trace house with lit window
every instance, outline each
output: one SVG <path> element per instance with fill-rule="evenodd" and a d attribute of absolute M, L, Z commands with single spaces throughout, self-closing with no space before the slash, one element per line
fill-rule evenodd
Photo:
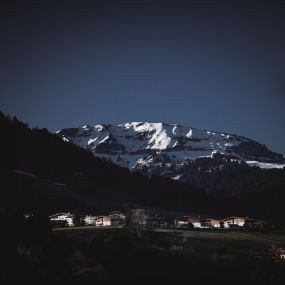
<path fill-rule="evenodd" d="M 111 220 L 109 216 L 98 216 L 95 222 L 95 225 L 98 226 L 103 226 L 103 227 L 107 226 L 111 226 Z"/>
<path fill-rule="evenodd" d="M 201 226 L 201 228 L 220 228 L 221 226 L 221 221 L 216 219 L 208 218 L 206 219 L 202 219 L 200 220 Z"/>
<path fill-rule="evenodd" d="M 233 217 L 229 217 L 223 220 L 224 224 L 224 228 L 242 227 L 245 225 L 246 218 L 242 217 L 241 217 L 231 216 Z"/>
<path fill-rule="evenodd" d="M 199 218 L 195 217 L 188 217 L 187 219 L 189 224 L 192 224 L 193 226 L 193 228 L 202 228 L 201 222 Z"/>

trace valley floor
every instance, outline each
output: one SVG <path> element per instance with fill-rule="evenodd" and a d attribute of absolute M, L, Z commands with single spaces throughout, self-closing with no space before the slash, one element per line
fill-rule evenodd
<path fill-rule="evenodd" d="M 261 232 L 221 231 L 173 229 L 154 229 L 142 230 L 139 236 L 136 228 L 96 227 L 71 227 L 51 229 L 43 228 L 41 223 L 35 227 L 21 228 L 21 240 L 18 231 L 12 236 L 12 231 L 20 228 L 13 226 L 2 233 L 8 236 L 1 244 L 2 259 L 6 261 L 0 278 L 5 277 L 4 284 L 55 284 L 84 285 L 90 284 L 105 285 L 122 284 L 126 285 L 167 284 L 193 284 L 270 285 L 285 284 L 285 262 L 277 255 L 285 244 L 285 232 Z"/>
<path fill-rule="evenodd" d="M 186 254 L 194 254 L 198 256 L 211 256 L 220 250 L 224 250 L 237 254 L 243 254 L 251 256 L 273 257 L 275 250 L 276 249 L 285 247 L 285 233 L 281 232 L 256 232 L 231 230 L 220 231 L 222 230 L 194 230 L 160 229 L 153 229 L 153 230 L 143 233 L 144 238 L 150 239 L 155 244 L 157 241 L 167 243 L 169 246 L 163 249 L 176 249 Z M 100 227 L 92 226 L 90 227 L 69 227 L 52 229 L 58 234 L 78 241 L 90 240 L 95 237 L 105 238 L 113 235 L 117 231 L 124 231 L 118 227 Z"/>
<path fill-rule="evenodd" d="M 285 232 L 281 231 L 269 231 L 265 232 L 259 231 L 232 230 L 199 230 L 167 229 L 161 229 L 159 228 L 151 230 L 154 232 L 164 234 L 165 238 L 169 235 L 175 236 L 182 239 L 188 238 L 195 239 L 218 240 L 237 241 L 250 241 L 258 243 L 263 243 L 269 245 L 275 244 L 280 246 L 285 245 Z M 104 232 L 109 234 L 115 230 L 122 229 L 122 227 L 111 226 L 107 227 L 91 226 L 82 226 L 78 227 L 72 227 L 54 228 L 53 231 L 56 232 L 63 232 L 67 235 L 75 235 L 80 234 L 88 236 L 96 233 L 100 233 Z"/>

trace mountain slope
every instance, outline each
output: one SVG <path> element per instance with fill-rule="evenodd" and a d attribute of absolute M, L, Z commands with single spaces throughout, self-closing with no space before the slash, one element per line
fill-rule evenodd
<path fill-rule="evenodd" d="M 243 161 L 252 166 L 257 166 L 261 168 L 283 168 L 285 165 L 285 160 L 282 155 L 272 152 L 265 146 L 253 140 L 244 137 L 231 134 L 200 130 L 175 124 L 152 123 L 142 122 L 134 122 L 117 125 L 119 126 L 106 125 L 84 126 L 80 128 L 71 128 L 58 131 L 57 134 L 65 140 L 75 144 L 93 152 L 95 156 L 109 160 L 120 166 L 126 167 L 132 170 L 137 170 L 150 175 L 157 174 L 177 179 L 181 178 L 181 170 L 190 163 L 199 158 L 214 158 L 219 154 L 232 161 Z"/>
<path fill-rule="evenodd" d="M 0 112 L 0 130 L 4 137 L 0 141 L 0 208 L 13 207 L 20 208 L 24 211 L 43 210 L 51 212 L 56 210 L 60 211 L 76 207 L 91 212 L 101 212 L 108 209 L 117 209 L 128 202 L 149 206 L 180 211 L 192 211 L 211 212 L 210 198 L 205 193 L 185 184 L 161 177 L 153 177 L 149 179 L 143 175 L 135 172 L 131 173 L 126 169 L 106 162 L 93 156 L 90 152 L 65 141 L 43 129 L 32 129 L 15 118 L 11 119 Z"/>
<path fill-rule="evenodd" d="M 111 209 L 119 209 L 130 202 L 142 205 L 169 210 L 226 216 L 231 215 L 241 215 L 264 219 L 283 226 L 285 225 L 283 207 L 285 196 L 285 170 L 279 169 L 264 169 L 249 166 L 221 155 L 216 154 L 210 157 L 201 157 L 194 160 L 180 169 L 181 180 L 190 181 L 194 185 L 200 185 L 198 189 L 184 183 L 158 176 L 147 177 L 135 171 L 131 172 L 126 168 L 119 167 L 95 157 L 88 151 L 64 141 L 56 135 L 50 134 L 47 130 L 29 129 L 27 125 L 22 123 L 15 118 L 11 119 L 0 113 L 0 130 L 3 136 L 0 142 L 0 209 L 15 208 L 21 211 L 28 212 L 35 211 L 52 213 L 56 211 L 80 209 L 89 213 L 102 213 Z"/>

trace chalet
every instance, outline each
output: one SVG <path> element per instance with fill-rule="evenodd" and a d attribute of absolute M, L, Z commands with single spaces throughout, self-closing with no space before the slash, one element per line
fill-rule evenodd
<path fill-rule="evenodd" d="M 194 228 L 202 228 L 201 222 L 199 218 L 195 217 L 188 217 L 187 220 L 188 218 L 188 223 L 193 225 Z"/>
<path fill-rule="evenodd" d="M 212 219 L 210 219 L 209 224 L 210 222 L 210 227 L 213 228 L 220 228 L 221 227 L 221 223 L 220 220 Z"/>
<path fill-rule="evenodd" d="M 111 226 L 111 220 L 109 216 L 98 216 L 95 222 L 95 225 L 98 226 Z"/>
<path fill-rule="evenodd" d="M 224 228 L 239 227 L 243 227 L 245 224 L 246 218 L 241 217 L 237 217 L 233 216 L 228 218 L 227 218 L 223 220 L 224 226 Z"/>
<path fill-rule="evenodd" d="M 111 226 L 111 218 L 108 216 L 100 216 L 87 215 L 84 219 L 85 225 L 87 225 L 92 226 L 90 225 L 97 226 Z"/>
<path fill-rule="evenodd" d="M 111 221 L 111 225 L 114 226 L 120 226 L 125 224 L 126 216 L 122 213 L 118 211 L 114 211 L 112 212 L 111 212 L 109 216 Z"/>
<path fill-rule="evenodd" d="M 72 214 L 68 213 L 59 213 L 49 216 L 49 220 L 54 224 L 60 224 L 64 225 L 65 224 L 70 227 L 73 226 L 74 226 L 74 216 Z"/>
<path fill-rule="evenodd" d="M 220 220 L 209 218 L 205 219 L 201 219 L 200 221 L 201 225 L 201 228 L 220 228 L 221 226 L 221 224 Z"/>

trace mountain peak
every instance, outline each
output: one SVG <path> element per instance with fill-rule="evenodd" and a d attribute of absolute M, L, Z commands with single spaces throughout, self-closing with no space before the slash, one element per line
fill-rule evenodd
<path fill-rule="evenodd" d="M 235 161 L 243 161 L 247 163 L 251 166 L 258 166 L 264 168 L 282 168 L 285 164 L 284 157 L 271 151 L 265 146 L 253 140 L 240 136 L 226 133 L 202 130 L 173 123 L 151 122 L 126 122 L 118 125 L 104 124 L 99 124 L 92 126 L 88 125 L 78 128 L 64 129 L 56 133 L 65 140 L 73 143 L 91 151 L 94 155 L 111 161 L 121 166 L 129 168 L 131 170 L 141 170 L 151 173 L 157 173 L 173 171 L 176 175 L 176 172 L 190 162 L 200 158 L 212 158 L 219 154 Z"/>

